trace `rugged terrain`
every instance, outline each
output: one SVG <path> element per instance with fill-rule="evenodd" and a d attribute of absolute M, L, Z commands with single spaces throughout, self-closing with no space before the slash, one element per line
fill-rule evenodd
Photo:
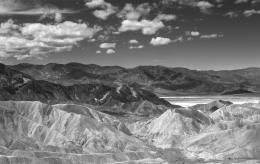
<path fill-rule="evenodd" d="M 110 164 L 115 163 L 130 164 L 146 164 L 150 163 L 159 164 L 195 164 L 210 163 L 214 164 L 229 163 L 242 163 L 254 164 L 259 163 L 260 149 L 259 139 L 260 135 L 260 104 L 225 105 L 214 111 L 209 110 L 203 111 L 197 107 L 196 109 L 188 108 L 170 109 L 158 117 L 143 119 L 138 121 L 129 119 L 123 121 L 122 117 L 117 117 L 94 110 L 86 106 L 71 104 L 64 104 L 48 105 L 40 102 L 18 101 L 5 101 L 0 103 L 0 164 L 18 164 L 22 163 L 31 164 L 84 164 L 88 163 L 93 164 Z"/>
<path fill-rule="evenodd" d="M 9 101 L 7 102 L 0 102 L 0 160 L 0 164 L 86 164 L 133 163 L 167 163 L 160 156 L 157 151 L 154 151 L 141 141 L 132 136 L 131 133 L 124 124 L 114 117 L 103 113 L 98 112 L 87 107 L 77 105 L 57 104 L 52 106 L 38 102 L 20 102 Z M 173 157 L 176 161 L 181 160 Z"/>
<path fill-rule="evenodd" d="M 101 66 L 92 64 L 90 65 L 86 65 L 77 63 L 59 64 L 52 63 L 45 65 L 19 64 L 9 67 L 18 70 L 31 76 L 38 80 L 46 80 L 50 82 L 57 83 L 65 85 L 93 83 L 98 83 L 116 86 L 123 84 L 134 84 L 158 94 L 159 95 L 195 95 L 222 94 L 226 95 L 233 94 L 256 94 L 260 92 L 260 68 L 250 68 L 237 70 L 217 71 L 205 71 L 191 70 L 184 68 L 171 68 L 160 66 L 141 66 L 133 68 L 126 68 L 115 66 Z"/>
<path fill-rule="evenodd" d="M 257 163 L 256 161 L 260 162 L 260 104 L 246 104 L 240 105 L 223 103 L 223 106 L 218 109 L 215 105 L 212 110 L 212 104 L 218 104 L 221 102 L 214 102 L 206 106 L 210 107 L 206 109 L 205 106 L 200 109 L 197 105 L 196 108 L 184 108 L 166 111 L 165 113 L 158 117 L 143 121 L 129 123 L 128 126 L 131 132 L 140 139 L 156 147 L 162 148 L 166 150 L 170 150 L 173 148 L 179 148 L 186 157 L 190 159 L 201 159 L 201 163 L 207 162 L 234 163 Z"/>
<path fill-rule="evenodd" d="M 39 101 L 51 104 L 60 103 L 72 103 L 87 104 L 95 106 L 94 108 L 98 110 L 118 114 L 128 114 L 147 115 L 160 114 L 165 111 L 169 107 L 178 107 L 171 104 L 163 99 L 161 99 L 154 94 L 149 91 L 143 89 L 136 85 L 130 84 L 115 86 L 108 85 L 100 83 L 75 84 L 69 85 L 64 85 L 43 80 L 35 80 L 34 77 L 18 71 L 2 64 L 0 66 L 0 100 L 35 101 Z"/>

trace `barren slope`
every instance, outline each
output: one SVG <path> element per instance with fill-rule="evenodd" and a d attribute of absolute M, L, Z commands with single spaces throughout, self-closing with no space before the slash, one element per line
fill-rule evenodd
<path fill-rule="evenodd" d="M 214 110 L 203 110 L 207 107 L 210 107 L 217 102 L 204 106 L 196 106 L 196 109 L 181 109 L 169 110 L 160 116 L 146 121 L 140 121 L 136 123 L 129 124 L 128 127 L 133 134 L 139 138 L 159 148 L 165 148 L 169 149 L 174 148 L 179 148 L 187 158 L 194 159 L 201 159 L 201 162 L 212 161 L 230 161 L 237 162 L 245 160 L 246 161 L 260 160 L 260 104 L 254 104 L 232 105 L 228 103 L 230 105 L 225 105 L 219 109 L 214 108 Z"/>
<path fill-rule="evenodd" d="M 51 106 L 38 102 L 16 102 L 10 101 L 8 102 L 0 102 L 0 163 L 25 164 L 31 163 L 36 164 L 85 164 L 125 163 L 147 163 L 151 162 L 158 163 L 168 163 L 159 157 L 157 153 L 147 146 L 141 141 L 132 136 L 128 129 L 124 125 L 124 124 L 112 116 L 98 112 L 83 106 L 60 104 Z"/>

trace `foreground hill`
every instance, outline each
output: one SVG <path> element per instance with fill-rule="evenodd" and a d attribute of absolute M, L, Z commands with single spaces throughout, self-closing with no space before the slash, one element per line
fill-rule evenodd
<path fill-rule="evenodd" d="M 50 63 L 52 64 L 42 65 L 22 64 L 11 66 L 14 69 L 19 70 L 33 77 L 38 80 L 44 80 L 65 85 L 93 83 L 100 83 L 114 86 L 118 86 L 118 84 L 130 84 L 134 83 L 144 88 L 161 95 L 198 94 L 241 94 L 260 93 L 260 68 L 251 68 L 238 70 L 224 71 L 205 71 L 191 70 L 183 68 L 171 68 L 160 66 L 141 66 L 134 68 L 128 69 L 116 66 L 109 66 L 87 65 L 77 63 L 61 64 Z"/>
<path fill-rule="evenodd" d="M 3 164 L 107 164 L 120 163 L 124 164 L 133 163 L 142 163 L 167 164 L 168 162 L 160 157 L 163 155 L 147 146 L 141 141 L 133 137 L 125 125 L 120 121 L 114 117 L 91 109 L 85 106 L 61 104 L 49 105 L 38 102 L 21 102 L 7 101 L 5 102 L 0 102 L 0 163 Z M 178 163 L 183 163 L 184 159 L 179 158 L 182 156 L 175 156 L 173 151 L 172 158 Z"/>
<path fill-rule="evenodd" d="M 1 64 L 0 67 L 0 100 L 15 100 L 19 101 L 23 100 L 30 101 L 39 101 L 52 104 L 57 103 L 64 103 L 62 102 L 70 103 L 89 104 L 95 106 L 95 109 L 108 112 L 125 114 L 129 113 L 142 115 L 159 114 L 163 112 L 170 107 L 177 107 L 164 100 L 159 98 L 154 94 L 148 91 L 141 88 L 137 85 L 123 85 L 115 86 L 107 85 L 99 83 L 83 84 L 75 84 L 68 86 L 43 80 L 36 80 L 32 77 L 9 67 Z"/>

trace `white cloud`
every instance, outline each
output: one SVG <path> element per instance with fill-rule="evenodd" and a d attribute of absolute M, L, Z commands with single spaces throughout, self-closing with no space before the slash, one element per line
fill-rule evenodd
<path fill-rule="evenodd" d="M 44 20 L 45 19 L 49 19 L 53 20 L 58 23 L 62 22 L 63 18 L 63 17 L 62 13 L 45 13 L 40 17 L 40 21 Z"/>
<path fill-rule="evenodd" d="M 182 42 L 184 41 L 184 37 L 182 36 L 181 36 L 171 41 L 175 43 Z"/>
<path fill-rule="evenodd" d="M 154 19 L 162 20 L 163 21 L 167 21 L 176 20 L 177 18 L 177 16 L 172 14 L 160 14 Z"/>
<path fill-rule="evenodd" d="M 0 3 L 0 15 L 40 15 L 48 13 L 65 13 L 69 14 L 70 13 L 75 13 L 79 11 L 77 11 L 66 9 L 60 9 L 56 7 L 53 5 L 46 5 L 46 3 L 41 1 L 41 0 L 18 0 L 1 0 Z"/>
<path fill-rule="evenodd" d="M 210 2 L 206 1 L 199 1 L 196 6 L 200 8 L 201 11 L 206 13 L 209 11 L 207 10 L 213 7 L 213 6 Z"/>
<path fill-rule="evenodd" d="M 101 8 L 93 11 L 93 15 L 100 19 L 106 20 L 111 15 L 116 13 L 117 12 L 117 8 L 112 5 L 113 4 L 108 3 L 103 0 L 93 0 L 86 2 L 86 6 L 90 8 Z"/>
<path fill-rule="evenodd" d="M 95 10 L 93 13 L 93 15 L 97 17 L 98 18 L 105 20 L 108 19 L 109 16 L 115 13 L 115 10 L 111 9 L 112 8 L 108 8 L 104 10 Z"/>
<path fill-rule="evenodd" d="M 137 20 L 141 17 L 141 13 L 135 10 L 135 9 L 132 4 L 128 4 L 130 3 L 126 4 L 124 8 L 116 15 L 120 18 L 122 18 L 132 20 Z"/>
<path fill-rule="evenodd" d="M 124 6 L 124 7 L 117 15 L 118 17 L 123 19 L 119 28 L 119 32 L 133 31 L 137 31 L 141 30 L 144 35 L 151 35 L 156 33 L 160 29 L 165 27 L 163 21 L 169 21 L 177 19 L 176 15 L 170 14 L 159 14 L 155 17 L 152 19 L 148 19 L 146 18 L 151 17 L 151 12 L 154 8 L 154 6 L 148 3 L 143 3 L 135 7 L 134 5 L 129 3 Z"/>
<path fill-rule="evenodd" d="M 105 52 L 108 54 L 114 54 L 115 52 L 115 50 L 111 49 L 109 49 Z"/>
<path fill-rule="evenodd" d="M 7 21 L 7 22 L 0 24 L 0 53 L 2 58 L 14 57 L 18 59 L 23 59 L 29 57 L 37 57 L 51 53 L 69 51 L 79 42 L 83 40 L 88 38 L 92 38 L 94 34 L 102 29 L 99 27 L 90 27 L 84 23 L 76 23 L 67 21 L 62 23 L 51 25 L 52 24 L 29 23 L 23 25 L 19 25 L 15 24 L 12 20 Z"/>
<path fill-rule="evenodd" d="M 138 44 L 139 42 L 137 40 L 133 39 L 128 41 L 130 42 L 128 43 L 133 44 Z"/>
<path fill-rule="evenodd" d="M 224 16 L 226 16 L 230 18 L 237 18 L 238 17 L 238 13 L 237 13 L 233 11 L 231 11 L 227 12 Z"/>
<path fill-rule="evenodd" d="M 102 53 L 101 50 L 97 50 L 96 52 L 97 54 L 101 54 Z"/>
<path fill-rule="evenodd" d="M 103 0 L 89 0 L 91 1 L 87 1 L 85 4 L 86 6 L 90 8 L 94 8 L 102 6 L 105 6 L 106 4 L 107 3 Z"/>
<path fill-rule="evenodd" d="M 236 0 L 235 3 L 236 4 L 247 3 L 249 1 L 247 0 Z"/>
<path fill-rule="evenodd" d="M 100 30 L 100 27 L 89 28 L 87 24 L 83 23 L 76 23 L 68 21 L 62 23 L 54 25 L 46 24 L 48 25 L 38 23 L 26 24 L 21 29 L 22 36 L 23 35 L 28 36 L 32 36 L 35 40 L 53 44 L 64 44 L 62 45 L 71 44 L 76 44 L 77 42 L 82 40 L 86 38 L 91 38 L 96 32 Z"/>
<path fill-rule="evenodd" d="M 74 11 L 66 9 L 49 8 L 40 8 L 27 10 L 21 11 L 13 11 L 5 10 L 1 10 L 1 6 L 0 9 L 0 15 L 37 15 L 52 14 L 56 13 L 67 14 L 73 14 L 78 12 L 79 11 Z"/>
<path fill-rule="evenodd" d="M 254 0 L 250 2 L 253 4 L 255 4 L 260 3 L 260 0 Z"/>
<path fill-rule="evenodd" d="M 205 35 L 201 35 L 200 38 L 205 39 L 210 39 L 223 37 L 223 35 L 215 34 L 209 34 Z"/>
<path fill-rule="evenodd" d="M 133 31 L 143 30 L 142 31 L 142 33 L 145 35 L 150 35 L 154 34 L 159 30 L 165 26 L 161 21 L 157 20 L 151 20 L 153 21 L 147 20 L 143 20 L 139 21 L 135 20 L 124 20 L 122 23 L 120 28 L 119 29 L 120 32 Z"/>
<path fill-rule="evenodd" d="M 158 46 L 165 45 L 171 43 L 171 39 L 162 37 L 155 37 L 157 38 L 152 38 L 150 42 L 150 44 L 155 45 L 153 46 Z"/>
<path fill-rule="evenodd" d="M 191 30 L 190 35 L 195 37 L 200 35 L 200 32 L 196 31 L 192 31 Z"/>
<path fill-rule="evenodd" d="M 152 9 L 152 8 L 149 3 L 145 3 L 141 4 L 136 7 L 135 8 L 132 4 L 128 3 L 124 6 L 124 8 L 116 15 L 120 18 L 123 18 L 129 20 L 137 20 L 141 17 L 147 16 L 150 12 Z"/>
<path fill-rule="evenodd" d="M 138 45 L 140 46 L 130 46 L 129 49 L 141 49 L 145 47 L 142 45 Z"/>
<path fill-rule="evenodd" d="M 242 13 L 247 17 L 249 17 L 255 14 L 260 14 L 260 10 L 257 10 L 253 9 L 251 10 L 247 10 Z"/>
<path fill-rule="evenodd" d="M 116 43 L 102 43 L 102 45 L 101 43 L 99 47 L 103 49 L 115 48 L 116 47 Z"/>

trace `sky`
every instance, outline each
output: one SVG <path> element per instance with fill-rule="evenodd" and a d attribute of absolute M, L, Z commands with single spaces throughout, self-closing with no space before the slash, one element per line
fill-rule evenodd
<path fill-rule="evenodd" d="M 250 67 L 260 67 L 260 0 L 138 0 L 0 0 L 0 62 L 7 64 L 31 63 L 36 64 L 77 62 L 86 64 L 115 65 L 126 67 L 134 67 L 140 65 L 161 65 L 171 67 L 184 67 L 192 69 L 209 70 L 215 70 L 234 69 Z"/>

